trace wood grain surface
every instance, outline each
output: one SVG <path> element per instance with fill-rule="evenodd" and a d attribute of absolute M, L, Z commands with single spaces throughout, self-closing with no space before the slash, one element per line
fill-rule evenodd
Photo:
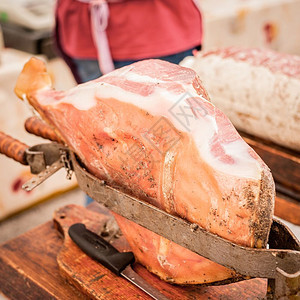
<path fill-rule="evenodd" d="M 274 212 L 275 216 L 279 217 L 296 225 L 300 225 L 300 202 L 294 200 L 290 198 L 283 195 L 278 195 L 275 200 L 275 208 Z"/>
<path fill-rule="evenodd" d="M 279 146 L 271 142 L 266 141 L 241 132 L 240 132 L 244 140 L 248 143 L 270 168 L 275 181 L 290 190 L 294 191 L 295 195 L 300 192 L 300 153 L 296 151 Z"/>
<path fill-rule="evenodd" d="M 98 233 L 110 216 L 107 211 L 97 204 L 93 204 L 90 208 L 92 211 L 82 207 L 73 205 L 63 207 L 56 212 L 54 216 L 55 222 L 48 222 L 0 246 L 0 292 L 12 299 L 148 299 L 152 299 L 124 279 L 117 276 L 85 255 L 70 239 L 66 233 L 69 226 L 74 223 L 82 222 L 90 229 Z M 236 283 L 219 286 L 195 286 L 185 287 L 172 285 L 162 281 L 156 276 L 148 272 L 143 266 L 137 264 L 133 267 L 142 277 L 171 299 L 261 299 L 266 293 L 266 280 L 260 279 L 253 279 Z M 124 237 L 114 240 L 113 245 L 121 251 L 128 250 L 128 245 Z M 57 232 L 64 232 L 64 237 Z"/>
<path fill-rule="evenodd" d="M 65 238 L 64 245 L 58 256 L 58 263 L 62 276 L 66 278 L 71 284 L 94 299 L 152 299 L 126 280 L 115 275 L 104 267 L 99 264 L 88 257 L 73 243 L 67 233 L 68 227 L 82 219 L 83 208 L 76 206 L 67 206 L 56 212 L 54 219 L 56 223 L 63 233 Z M 150 273 L 142 265 L 134 264 L 134 270 L 153 286 L 159 290 L 166 296 L 171 299 L 256 299 L 261 298 L 265 295 L 266 289 L 266 281 L 262 279 L 255 279 L 219 286 L 182 286 L 172 285 L 161 280 L 156 276 Z M 83 223 L 91 230 L 99 234 L 109 217 L 105 211 L 100 214 L 84 210 L 84 218 Z M 112 240 L 112 244 L 120 251 L 131 251 L 124 237 Z"/>

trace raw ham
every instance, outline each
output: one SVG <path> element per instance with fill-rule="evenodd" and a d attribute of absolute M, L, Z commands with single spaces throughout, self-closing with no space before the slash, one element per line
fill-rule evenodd
<path fill-rule="evenodd" d="M 300 151 L 300 128 L 300 57 L 298 56 L 278 53 L 271 50 L 263 49 L 247 49 L 236 47 L 230 47 L 204 52 L 200 52 L 194 57 L 185 58 L 181 63 L 182 66 L 189 67 L 195 70 L 201 78 L 212 99 L 213 103 L 219 107 L 229 118 L 237 128 L 247 133 L 266 139 L 283 146 Z"/>
<path fill-rule="evenodd" d="M 66 143 L 79 157 L 89 171 L 109 184 L 115 186 L 172 214 L 198 224 L 209 231 L 241 245 L 252 247 L 265 247 L 272 219 L 274 202 L 274 183 L 269 169 L 251 148 L 244 142 L 226 116 L 208 100 L 208 96 L 195 72 L 190 69 L 159 60 L 145 60 L 114 71 L 93 81 L 78 86 L 65 92 L 52 90 L 44 64 L 36 59 L 32 59 L 25 66 L 18 80 L 15 91 L 20 98 L 26 97 L 44 119 L 53 126 Z M 116 214 L 116 219 L 123 233 L 131 246 L 137 260 L 164 280 L 180 284 L 194 284 L 219 281 L 235 276 L 233 271 L 208 260 Z"/>

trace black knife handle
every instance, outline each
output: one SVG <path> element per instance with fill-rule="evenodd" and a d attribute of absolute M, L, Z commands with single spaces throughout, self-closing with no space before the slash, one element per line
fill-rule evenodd
<path fill-rule="evenodd" d="M 69 229 L 69 235 L 73 241 L 77 244 L 79 248 L 89 256 L 100 263 L 113 272 L 118 275 L 125 269 L 125 267 L 134 262 L 134 256 L 132 252 L 125 252 L 121 253 L 109 243 L 102 238 L 102 237 L 87 229 L 84 224 L 78 223 L 72 225 Z"/>

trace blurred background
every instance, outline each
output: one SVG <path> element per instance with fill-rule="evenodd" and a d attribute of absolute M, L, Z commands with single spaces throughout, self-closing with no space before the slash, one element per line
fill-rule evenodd
<path fill-rule="evenodd" d="M 76 82 L 66 63 L 58 55 L 54 45 L 53 30 L 55 21 L 54 12 L 56 1 L 52 0 L 0 0 L 0 130 L 14 137 L 31 146 L 45 141 L 27 133 L 24 129 L 24 121 L 33 114 L 26 105 L 17 99 L 13 91 L 17 77 L 26 61 L 34 55 L 39 57 L 46 61 L 52 76 L 55 88 L 62 90 L 71 88 Z M 228 46 L 265 47 L 282 52 L 300 55 L 300 41 L 299 37 L 300 23 L 300 0 L 198 0 L 203 19 L 203 36 L 202 49 L 206 50 L 217 47 Z M 55 209 L 68 203 L 75 203 L 84 205 L 84 194 L 77 188 L 75 179 L 69 181 L 65 179 L 65 173 L 63 169 L 30 193 L 21 189 L 22 184 L 28 180 L 31 175 L 28 167 L 20 165 L 12 160 L 0 155 L 0 242 L 7 240 L 39 224 L 51 219 L 52 214 Z"/>

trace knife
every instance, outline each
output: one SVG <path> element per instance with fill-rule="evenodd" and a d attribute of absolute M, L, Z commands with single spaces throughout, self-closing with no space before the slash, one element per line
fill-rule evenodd
<path fill-rule="evenodd" d="M 79 248 L 89 256 L 100 263 L 114 273 L 119 276 L 121 276 L 128 280 L 143 291 L 154 299 L 161 300 L 167 300 L 168 298 L 162 294 L 148 283 L 131 268 L 131 265 L 135 260 L 134 256 L 132 252 L 120 252 L 109 243 L 100 236 L 91 231 L 87 229 L 85 225 L 81 223 L 77 223 L 70 226 L 68 233 L 72 240 L 76 243 Z"/>

